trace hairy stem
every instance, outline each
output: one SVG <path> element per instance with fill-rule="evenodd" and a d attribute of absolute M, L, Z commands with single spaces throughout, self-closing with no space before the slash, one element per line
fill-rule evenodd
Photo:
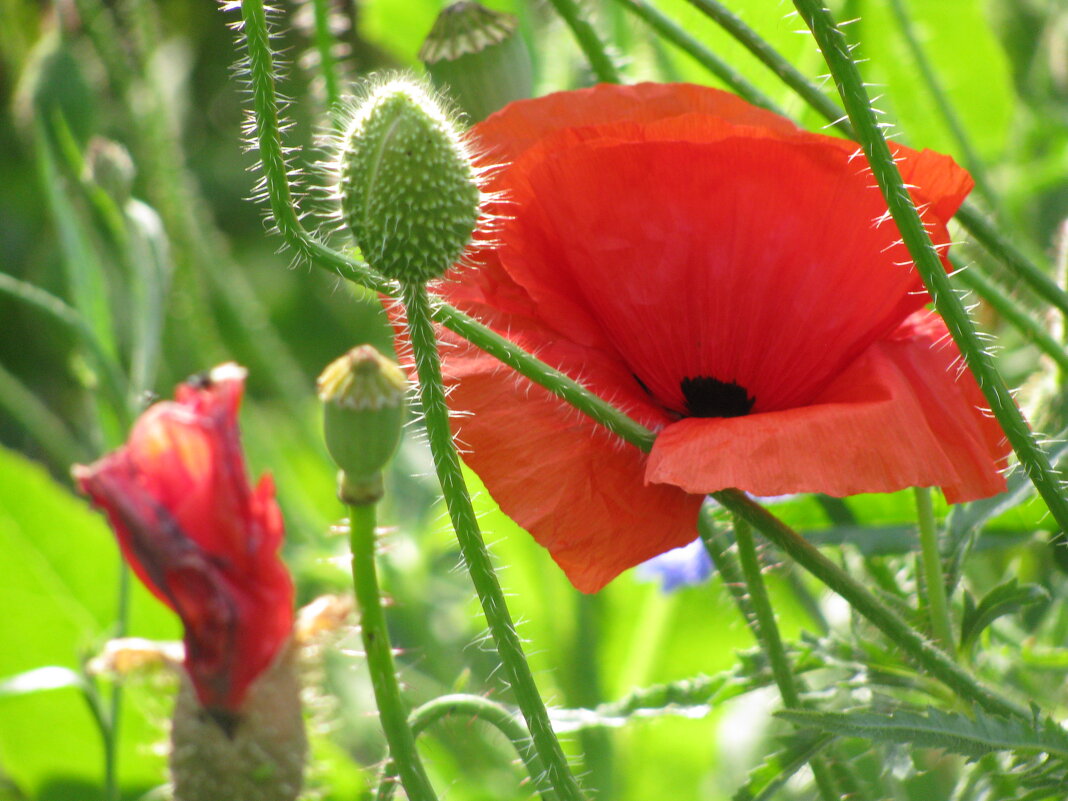
<path fill-rule="evenodd" d="M 786 654 L 773 610 L 764 584 L 757 552 L 750 525 L 742 516 L 735 515 L 734 522 L 735 538 L 748 592 L 757 621 L 758 638 L 767 657 L 784 705 L 788 709 L 797 709 L 802 707 L 798 683 Z M 816 784 L 824 801 L 833 801 L 840 797 L 825 763 L 819 758 L 813 757 L 810 762 Z"/>
<path fill-rule="evenodd" d="M 436 801 L 436 796 L 416 749 L 414 735 L 408 724 L 406 708 L 399 689 L 389 635 L 382 607 L 375 562 L 376 532 L 376 508 L 374 504 L 349 507 L 353 583 L 360 616 L 360 628 L 373 689 L 383 731 L 406 794 L 411 801 Z"/>
<path fill-rule="evenodd" d="M 425 426 L 432 455 L 463 558 L 482 606 L 490 631 L 518 704 L 530 730 L 534 746 L 546 769 L 545 779 L 563 801 L 579 801 L 582 796 L 551 725 L 547 712 L 536 686 L 489 555 L 482 537 L 462 472 L 449 424 L 436 339 L 431 316 L 429 299 L 424 285 L 406 284 L 402 292 L 407 316 L 413 354 L 418 374 Z M 539 790 L 547 785 L 539 782 Z"/>
<path fill-rule="evenodd" d="M 434 699 L 419 707 L 410 714 L 408 721 L 412 733 L 417 737 L 430 726 L 441 719 L 452 716 L 479 720 L 497 729 L 510 741 L 523 762 L 532 781 L 537 784 L 545 769 L 532 746 L 529 734 L 522 722 L 506 707 L 481 696 L 462 694 L 448 694 Z M 391 801 L 395 786 L 392 780 L 397 774 L 394 760 L 389 760 L 383 771 L 383 779 L 379 784 L 376 801 Z M 556 795 L 547 789 L 539 793 L 544 801 L 554 801 Z"/>

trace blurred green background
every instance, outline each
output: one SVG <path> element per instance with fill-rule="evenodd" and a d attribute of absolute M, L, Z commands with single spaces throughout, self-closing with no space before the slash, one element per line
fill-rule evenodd
<path fill-rule="evenodd" d="M 103 522 L 69 491 L 69 463 L 93 459 L 120 442 L 145 389 L 166 396 L 183 377 L 231 359 L 250 367 L 249 398 L 242 417 L 251 471 L 274 473 L 289 528 L 285 556 L 297 579 L 301 603 L 327 592 L 347 593 L 344 540 L 329 531 L 343 512 L 334 497 L 333 473 L 318 437 L 314 377 L 331 360 L 358 342 L 390 343 L 377 302 L 334 276 L 291 260 L 268 229 L 242 127 L 247 116 L 232 25 L 238 16 L 210 2 L 0 0 L 0 274 L 24 283 L 0 285 L 0 669 L 0 679 L 44 666 L 78 667 L 115 633 L 119 557 Z M 1058 229 L 1068 212 L 1068 6 L 1057 0 L 913 0 L 910 16 L 988 176 L 1002 228 L 1024 249 L 1041 257 L 1055 253 Z M 627 574 L 595 598 L 575 594 L 542 550 L 496 510 L 482 492 L 479 504 L 543 692 L 556 706 L 593 707 L 640 686 L 729 670 L 753 643 L 719 581 L 670 595 Z M 482 641 L 483 624 L 440 509 L 429 459 L 413 429 L 397 460 L 382 518 L 389 525 L 383 567 L 405 684 L 416 703 L 455 689 L 508 698 Z M 755 692 L 730 705 L 583 731 L 571 740 L 587 757 L 577 765 L 605 799 L 728 798 L 784 726 L 768 719 L 775 695 Z M 28 692 L 0 686 L 0 799 L 103 799 L 101 738 L 76 686 Z M 342 634 L 309 668 L 315 751 L 310 779 L 314 797 L 352 800 L 371 784 L 383 748 L 356 637 Z M 903 141 L 965 157 L 913 62 L 888 0 L 842 0 L 831 4 L 860 48 L 867 75 Z M 292 156 L 310 227 L 332 228 L 321 138 L 331 127 L 315 50 L 312 7 L 287 1 L 275 16 Z M 439 0 L 335 0 L 332 9 L 339 69 L 348 82 L 375 70 L 412 66 L 439 9 Z M 435 782 L 456 799 L 520 799 L 530 795 L 504 739 L 469 720 L 451 720 L 424 739 Z M 120 734 L 119 773 L 124 798 L 141 798 L 164 780 L 162 745 L 171 686 L 163 676 L 128 681 Z M 602 0 L 593 7 L 598 26 L 613 41 L 628 80 L 682 80 L 716 84 L 695 62 L 654 38 L 620 3 Z M 587 85 L 593 78 L 563 25 L 543 3 L 493 2 L 489 6 L 516 14 L 534 62 L 536 93 Z M 810 128 L 824 124 L 779 81 L 683 0 L 656 3 Z M 823 74 L 819 55 L 786 3 L 736 0 L 730 6 L 813 79 Z M 81 336 L 27 299 L 25 285 L 38 287 L 80 309 L 105 350 L 131 379 L 111 404 L 106 380 Z M 998 358 L 1013 384 L 1025 384 L 1039 397 L 1041 376 L 1050 374 L 1031 346 L 982 309 L 980 322 L 1003 335 Z M 91 180 L 81 167 L 95 136 L 123 145 L 135 170 L 128 192 L 109 193 L 107 156 Z M 174 617 L 136 588 L 128 633 L 155 638 L 180 636 Z M 901 525 L 912 519 L 910 500 L 861 498 L 848 503 L 863 523 Z M 786 635 L 816 626 L 781 573 L 770 578 Z M 978 566 L 996 580 L 1011 566 L 1018 576 L 1041 572 L 1027 549 L 1001 549 L 998 560 Z M 817 502 L 803 499 L 784 508 L 785 518 L 804 528 L 826 528 L 832 522 Z M 902 783 L 903 797 L 930 798 L 938 767 L 920 766 L 924 778 Z M 1025 294 L 1020 303 L 1042 313 Z"/>

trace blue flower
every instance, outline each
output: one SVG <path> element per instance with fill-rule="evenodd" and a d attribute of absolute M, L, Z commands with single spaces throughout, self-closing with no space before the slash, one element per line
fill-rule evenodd
<path fill-rule="evenodd" d="M 668 551 L 642 563 L 637 568 L 637 575 L 640 580 L 661 582 L 661 590 L 666 593 L 684 586 L 691 586 L 703 583 L 711 576 L 714 567 L 706 549 L 700 539 L 696 539 L 688 545 Z"/>

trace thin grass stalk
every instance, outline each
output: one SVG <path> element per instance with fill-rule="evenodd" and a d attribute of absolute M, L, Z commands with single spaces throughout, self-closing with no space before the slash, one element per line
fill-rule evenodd
<path fill-rule="evenodd" d="M 324 81 L 324 91 L 327 107 L 331 109 L 338 107 L 341 98 L 336 60 L 334 56 L 335 39 L 330 26 L 331 9 L 329 0 L 312 0 L 314 30 L 313 35 L 314 43 L 318 57 L 318 71 Z"/>
<path fill-rule="evenodd" d="M 742 20 L 717 0 L 687 0 L 718 24 L 749 51 L 836 129 L 851 139 L 858 138 L 845 111 Z M 956 219 L 994 259 L 1030 286 L 1051 304 L 1068 314 L 1068 293 L 1054 282 L 1045 271 L 1026 256 L 979 211 L 966 201 L 957 212 Z"/>
<path fill-rule="evenodd" d="M 598 81 L 606 83 L 622 83 L 622 78 L 607 45 L 591 23 L 586 12 L 580 4 L 579 0 L 548 0 L 572 32 L 574 38 L 586 57 Z"/>
<path fill-rule="evenodd" d="M 756 616 L 758 639 L 767 658 L 785 708 L 798 709 L 802 707 L 799 686 L 785 651 L 773 609 L 764 583 L 758 556 L 750 524 L 737 514 L 734 518 L 734 530 L 741 566 L 752 607 Z M 841 796 L 826 765 L 821 758 L 814 756 L 809 761 L 815 782 L 824 801 L 834 801 Z"/>
<path fill-rule="evenodd" d="M 920 40 L 904 0 L 890 0 L 890 7 L 925 84 L 949 131 L 959 147 L 965 166 L 976 182 L 976 188 L 990 206 L 996 210 L 1001 206 L 992 186 L 984 162 L 979 156 L 959 116 L 933 67 Z"/>
<path fill-rule="evenodd" d="M 529 733 L 524 725 L 508 708 L 485 697 L 465 694 L 447 694 L 436 698 L 413 710 L 408 719 L 408 724 L 416 738 L 430 726 L 442 719 L 453 716 L 479 720 L 495 728 L 509 740 L 524 764 L 531 779 L 536 785 L 545 770 L 531 744 Z M 375 801 L 390 801 L 394 795 L 395 785 L 390 779 L 396 776 L 395 761 L 391 760 L 385 765 Z M 539 793 L 543 801 L 555 801 L 556 796 L 550 789 L 544 789 Z"/>
<path fill-rule="evenodd" d="M 680 25 L 646 0 L 616 0 L 617 3 L 641 19 L 663 39 L 671 43 L 687 54 L 736 93 L 751 103 L 781 115 L 785 114 L 778 105 L 759 89 L 748 81 L 743 75 Z"/>
<path fill-rule="evenodd" d="M 441 367 L 426 288 L 420 284 L 405 284 L 403 294 L 413 355 L 417 370 L 425 426 L 432 456 L 464 561 L 482 606 L 490 631 L 518 704 L 527 722 L 534 746 L 546 768 L 545 783 L 539 782 L 538 788 L 554 788 L 562 801 L 580 801 L 583 797 L 559 744 L 531 672 L 478 524 L 462 473 L 459 459 L 452 436 L 442 380 Z"/>
<path fill-rule="evenodd" d="M 874 113 L 864 84 L 844 38 L 820 0 L 794 0 L 795 5 L 810 28 L 826 59 L 870 166 L 911 257 L 948 329 L 1027 474 L 1042 497 L 1062 532 L 1068 531 L 1068 504 L 1045 451 L 1039 446 L 994 364 L 992 357 L 984 348 L 966 310 L 957 296 L 904 184 Z"/>
<path fill-rule="evenodd" d="M 0 364 L 0 406 L 6 409 L 13 419 L 34 441 L 57 470 L 66 470 L 71 465 L 84 459 L 88 454 L 87 448 L 77 440 L 62 420 L 14 375 Z"/>
<path fill-rule="evenodd" d="M 410 801 L 436 801 L 437 797 L 430 782 L 416 748 L 414 735 L 408 723 L 408 714 L 398 685 L 389 634 L 382 606 L 375 562 L 376 536 L 376 504 L 349 506 L 351 561 L 354 589 L 359 611 L 361 636 L 383 732 L 389 747 L 392 760 Z"/>

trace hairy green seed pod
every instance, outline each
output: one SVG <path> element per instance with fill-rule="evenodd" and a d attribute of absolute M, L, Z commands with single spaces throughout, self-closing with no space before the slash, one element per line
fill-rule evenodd
<path fill-rule="evenodd" d="M 473 121 L 479 121 L 513 101 L 531 97 L 533 93 L 533 75 L 530 54 L 522 37 L 517 34 L 517 21 L 514 16 L 489 9 L 471 0 L 459 0 L 440 12 L 419 53 L 435 86 L 447 90 L 454 101 Z"/>
<path fill-rule="evenodd" d="M 318 394 L 324 408 L 324 435 L 328 450 L 339 469 L 339 496 L 344 503 L 354 505 L 373 503 L 380 499 L 382 492 L 381 472 L 396 451 L 403 430 L 407 384 L 404 374 L 396 364 L 379 353 L 372 345 L 362 345 L 353 349 L 327 366 L 317 381 Z"/>
<path fill-rule="evenodd" d="M 192 684 L 184 673 L 172 723 L 170 763 L 176 801 L 295 801 L 300 795 L 307 749 L 300 699 L 300 687 L 293 648 L 287 645 L 272 665 L 254 681 L 240 711 L 208 710 L 200 705 Z"/>
<path fill-rule="evenodd" d="M 357 111 L 346 132 L 340 156 L 340 192 L 343 217 L 368 263 L 381 274 L 408 283 L 423 283 L 442 274 L 461 256 L 471 237 L 478 218 L 480 192 L 467 150 L 457 130 L 425 88 L 411 80 L 400 78 L 386 82 L 367 97 Z"/>

